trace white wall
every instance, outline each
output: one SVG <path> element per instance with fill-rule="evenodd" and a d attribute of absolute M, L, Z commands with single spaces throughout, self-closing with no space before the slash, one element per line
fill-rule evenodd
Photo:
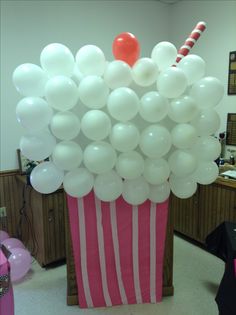
<path fill-rule="evenodd" d="M 198 21 L 205 21 L 207 24 L 207 28 L 193 48 L 191 52 L 200 56 L 206 61 L 207 67 L 207 71 L 206 75 L 217 77 L 223 83 L 225 90 L 225 94 L 219 105 L 217 105 L 216 109 L 221 118 L 221 125 L 219 131 L 220 132 L 226 131 L 227 113 L 236 113 L 236 95 L 227 95 L 228 74 L 229 56 L 229 51 L 236 51 L 236 36 L 235 32 L 236 28 L 236 1 L 218 0 L 220 1 L 189 1 L 183 0 L 176 4 L 169 6 L 170 10 L 170 25 L 171 23 L 170 41 L 173 42 L 178 48 L 182 45 L 187 37 Z M 216 135 L 218 136 L 218 131 Z"/>
<path fill-rule="evenodd" d="M 94 44 L 99 46 L 104 52 L 108 60 L 113 60 L 111 47 L 114 37 L 121 32 L 129 31 L 135 34 L 141 44 L 141 56 L 149 56 L 154 45 L 158 42 L 164 40 L 170 40 L 179 48 L 198 21 L 206 20 L 208 27 L 194 48 L 192 52 L 198 54 L 204 58 L 207 63 L 207 74 L 218 77 L 224 84 L 227 92 L 228 58 L 229 51 L 235 50 L 236 42 L 235 30 L 236 26 L 236 1 L 182 1 L 173 5 L 168 5 L 155 1 L 87 1 L 50 1 L 30 0 L 28 1 L 1 1 L 1 121 L 0 125 L 1 131 L 1 144 L 0 170 L 14 169 L 18 168 L 16 153 L 23 130 L 16 121 L 15 108 L 21 97 L 16 91 L 12 83 L 11 76 L 15 68 L 19 65 L 26 62 L 39 64 L 39 56 L 42 49 L 51 42 L 60 42 L 68 46 L 74 54 L 82 46 L 86 44 Z M 226 96 L 217 108 L 222 118 L 221 132 L 225 130 L 225 121 L 227 112 L 236 112 L 235 96 Z"/>
<path fill-rule="evenodd" d="M 26 62 L 39 64 L 39 54 L 48 43 L 57 42 L 67 45 L 75 54 L 80 47 L 86 44 L 95 44 L 103 50 L 108 60 L 112 60 L 112 42 L 119 33 L 128 31 L 134 33 L 141 44 L 141 56 L 148 56 L 156 43 L 168 39 L 168 6 L 156 1 L 40 1 L 1 1 L 1 124 L 1 157 L 0 170 L 14 169 L 18 168 L 16 153 L 23 130 L 16 121 L 15 108 L 21 97 L 16 91 L 12 83 L 11 77 L 14 70 L 18 65 Z"/>

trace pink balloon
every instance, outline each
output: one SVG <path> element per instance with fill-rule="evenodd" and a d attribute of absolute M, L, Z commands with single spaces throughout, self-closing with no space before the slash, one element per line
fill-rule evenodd
<path fill-rule="evenodd" d="M 11 250 L 11 254 L 8 260 L 9 260 L 10 266 L 10 272 L 12 282 L 17 281 L 23 278 L 29 270 L 31 265 L 31 256 L 28 250 L 20 248 L 14 248 L 12 249 Z"/>
<path fill-rule="evenodd" d="M 9 239 L 4 239 L 6 240 L 2 241 L 2 244 L 10 251 L 12 250 L 10 249 L 17 248 L 21 248 L 25 249 L 25 247 L 23 243 L 18 239 L 14 238 L 7 238 Z"/>
<path fill-rule="evenodd" d="M 9 237 L 8 233 L 2 230 L 0 230 L 0 242 L 1 244 L 3 240 L 4 242 L 4 240 L 9 238 Z"/>

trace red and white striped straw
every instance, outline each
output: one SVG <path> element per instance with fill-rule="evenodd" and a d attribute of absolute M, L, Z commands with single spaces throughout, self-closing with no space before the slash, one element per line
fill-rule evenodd
<path fill-rule="evenodd" d="M 194 45 L 206 28 L 206 23 L 204 22 L 198 22 L 197 24 L 191 33 L 186 40 L 184 44 L 185 45 L 182 45 L 178 51 L 177 57 L 176 59 L 176 63 L 178 63 L 181 59 L 187 55 Z"/>

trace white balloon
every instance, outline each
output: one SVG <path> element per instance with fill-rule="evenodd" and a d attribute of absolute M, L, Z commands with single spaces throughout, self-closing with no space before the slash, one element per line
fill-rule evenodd
<path fill-rule="evenodd" d="M 169 181 L 171 190 L 173 194 L 179 198 L 184 199 L 188 198 L 192 196 L 193 196 L 197 189 L 197 184 L 195 180 L 191 177 L 179 177 L 172 174 L 170 177 Z"/>
<path fill-rule="evenodd" d="M 158 67 L 161 71 L 168 67 L 173 65 L 174 64 L 177 57 L 177 50 L 175 46 L 172 43 L 165 41 L 161 42 L 159 42 L 153 49 L 151 54 L 151 58 L 155 61 Z"/>
<path fill-rule="evenodd" d="M 84 77 L 84 76 L 81 72 L 77 65 L 75 65 L 74 70 L 72 75 L 72 79 L 78 86 L 80 83 Z"/>
<path fill-rule="evenodd" d="M 199 163 L 198 167 L 195 172 L 194 171 L 193 177 L 199 184 L 206 185 L 213 183 L 216 180 L 219 173 L 219 171 L 218 167 L 216 163 L 212 161 L 203 161 Z"/>
<path fill-rule="evenodd" d="M 67 173 L 64 178 L 63 185 L 65 190 L 67 194 L 74 197 L 81 198 L 85 196 L 92 190 L 94 183 L 94 176 L 85 168 L 79 168 L 74 170 Z"/>
<path fill-rule="evenodd" d="M 56 167 L 52 162 L 43 162 L 39 164 L 32 170 L 32 171 L 30 175 L 30 181 L 34 189 L 39 192 L 43 194 L 48 194 L 53 192 L 57 190 L 61 185 L 63 181 L 64 176 L 64 172 Z"/>
<path fill-rule="evenodd" d="M 117 174 L 115 171 L 111 170 L 111 171 L 101 174 L 97 175 L 95 179 L 94 186 L 94 191 L 96 195 L 100 200 L 110 202 L 115 200 L 122 194 L 123 188 L 123 184 L 122 180 Z"/>
<path fill-rule="evenodd" d="M 130 152 L 125 152 L 120 154 L 117 159 L 116 164 L 116 170 L 119 175 L 123 178 L 128 179 L 133 179 L 138 177 L 142 175 L 144 168 L 144 161 L 141 155 L 135 151 L 128 151 Z"/>
<path fill-rule="evenodd" d="M 76 104 L 78 100 L 78 90 L 76 85 L 73 80 L 65 76 L 59 75 L 61 76 L 56 76 L 51 78 L 47 83 L 45 89 L 45 93 L 47 101 L 48 101 L 49 105 L 58 110 L 65 111 L 73 108 Z"/>
<path fill-rule="evenodd" d="M 217 78 L 211 77 L 206 77 L 194 83 L 189 93 L 191 97 L 193 97 L 197 103 L 199 107 L 207 107 L 207 108 L 216 106 L 221 100 L 223 98 L 224 92 L 224 88 L 222 83 Z"/>
<path fill-rule="evenodd" d="M 81 124 L 81 129 L 86 137 L 92 140 L 102 140 L 108 136 L 110 132 L 111 128 L 111 122 L 109 117 L 107 114 L 100 110 L 90 110 L 82 117 Z"/>
<path fill-rule="evenodd" d="M 124 122 L 130 120 L 135 117 L 138 112 L 139 108 L 139 99 L 137 95 L 132 89 L 126 87 L 122 87 L 116 89 L 111 92 L 108 98 L 107 107 L 109 112 L 111 116 L 117 120 L 123 121 Z"/>
<path fill-rule="evenodd" d="M 63 75 L 66 76 L 71 77 L 72 74 L 74 69 L 75 63 L 74 57 L 69 48 L 62 44 L 58 43 L 54 43 L 47 45 L 42 51 L 40 56 L 40 60 L 42 68 L 51 76 Z"/>
<path fill-rule="evenodd" d="M 196 144 L 193 146 L 192 150 L 194 154 L 199 160 L 212 161 L 216 160 L 220 155 L 221 151 L 221 145 L 218 139 L 214 137 L 210 136 L 201 136 L 203 137 L 198 137 Z"/>
<path fill-rule="evenodd" d="M 37 133 L 28 134 L 21 137 L 20 142 L 20 149 L 23 155 L 29 159 L 32 160 L 37 161 L 41 161 L 49 157 L 53 151 L 54 148 L 56 144 L 56 141 L 54 137 L 47 131 L 41 131 Z"/>
<path fill-rule="evenodd" d="M 162 184 L 168 179 L 170 172 L 169 163 L 168 165 L 167 161 L 162 158 L 157 159 L 153 159 L 147 158 L 144 162 L 144 170 L 143 175 L 145 179 L 146 179 L 148 183 L 154 185 L 158 185 Z"/>
<path fill-rule="evenodd" d="M 93 75 L 89 75 L 82 79 L 79 86 L 79 96 L 81 101 L 88 107 L 94 109 L 99 109 L 105 106 L 109 93 L 109 89 L 102 78 L 98 76 Z"/>
<path fill-rule="evenodd" d="M 34 64 L 28 63 L 20 65 L 14 70 L 12 80 L 13 78 L 13 83 L 18 92 L 22 95 L 27 96 L 44 96 L 45 94 L 45 86 L 48 78 L 44 71 L 38 66 Z"/>
<path fill-rule="evenodd" d="M 158 158 L 164 156 L 170 150 L 171 144 L 171 137 L 169 132 L 165 127 L 155 124 L 157 125 L 151 125 L 143 130 L 140 137 L 140 144 L 139 144 L 142 151 L 145 155 L 151 158 Z"/>
<path fill-rule="evenodd" d="M 205 61 L 197 55 L 187 55 L 177 64 L 177 49 L 171 42 L 160 42 L 152 49 L 151 58 L 139 58 L 132 67 L 122 60 L 106 61 L 103 51 L 95 45 L 85 45 L 78 50 L 75 58 L 69 49 L 64 45 L 57 43 L 47 45 L 40 54 L 41 67 L 28 63 L 20 65 L 15 69 L 12 77 L 15 88 L 26 97 L 17 103 L 16 116 L 21 125 L 28 130 L 28 134 L 20 138 L 20 149 L 23 155 L 30 160 L 42 161 L 50 156 L 53 162 L 43 162 L 33 169 L 31 178 L 33 187 L 41 193 L 50 193 L 58 189 L 63 182 L 65 190 L 69 195 L 80 198 L 86 195 L 94 188 L 95 194 L 100 200 L 109 202 L 116 199 L 122 194 L 125 201 L 133 205 L 139 205 L 149 198 L 153 202 L 164 202 L 169 196 L 171 190 L 178 198 L 188 198 L 197 190 L 197 183 L 210 185 L 218 176 L 218 167 L 213 161 L 221 154 L 221 146 L 218 140 L 212 136 L 220 128 L 220 117 L 214 108 L 224 96 L 224 88 L 220 81 L 213 77 L 205 77 Z M 84 153 L 79 144 L 73 141 L 82 129 L 79 140 L 85 147 Z M 156 82 L 157 91 L 147 89 Z M 81 101 L 80 107 L 70 111 Z M 79 168 L 83 162 L 85 168 Z M 68 171 L 64 180 L 64 171 Z M 53 109 L 59 111 L 54 115 Z M 57 143 L 56 138 L 62 142 Z M 88 139 L 93 140 L 88 144 Z"/>
<path fill-rule="evenodd" d="M 73 139 L 79 134 L 80 130 L 80 121 L 78 117 L 73 113 L 68 111 L 62 111 L 64 112 L 59 112 L 52 117 L 50 125 L 51 131 L 56 138 L 63 140 L 69 140 Z"/>
<path fill-rule="evenodd" d="M 179 177 L 186 177 L 193 173 L 196 170 L 197 166 L 197 162 L 196 157 L 189 151 L 185 150 L 175 150 L 169 157 L 168 161 L 170 169 L 174 174 L 175 175 Z"/>
<path fill-rule="evenodd" d="M 152 202 L 157 203 L 161 203 L 168 199 L 168 198 L 170 194 L 170 186 L 168 181 L 166 181 L 159 185 L 150 185 L 149 197 L 148 197 Z"/>
<path fill-rule="evenodd" d="M 105 57 L 104 54 L 100 48 L 94 45 L 86 45 L 81 48 L 78 51 L 76 55 L 76 62 L 81 72 L 85 75 L 96 75 L 100 76 L 103 75 L 105 69 L 106 63 Z"/>
<path fill-rule="evenodd" d="M 127 123 L 118 123 L 113 126 L 110 135 L 110 141 L 113 147 L 117 150 L 123 152 L 134 150 L 137 146 L 139 142 L 140 136 L 139 131 L 135 125 L 129 122 L 125 122 Z"/>
<path fill-rule="evenodd" d="M 205 62 L 202 58 L 198 56 L 193 54 L 189 54 L 180 60 L 180 61 L 177 65 L 178 68 L 182 69 L 186 76 L 188 81 L 188 85 L 190 85 L 192 84 L 203 77 L 205 74 L 206 66 Z"/>
<path fill-rule="evenodd" d="M 174 98 L 178 97 L 182 94 L 183 94 L 186 89 L 187 85 L 187 78 L 183 71 L 183 70 L 180 69 L 175 67 L 170 67 L 161 72 L 157 79 L 157 88 L 160 94 L 168 98 Z"/>
<path fill-rule="evenodd" d="M 201 136 L 205 136 L 212 135 L 219 129 L 220 125 L 220 118 L 218 114 L 214 109 L 210 108 L 202 108 L 190 123 L 192 126 L 196 128 L 197 134 L 197 135 Z"/>
<path fill-rule="evenodd" d="M 111 145 L 103 141 L 99 141 L 97 142 L 93 142 L 86 147 L 84 151 L 84 163 L 90 172 L 98 174 L 104 173 L 109 171 L 114 167 L 116 160 L 116 153 L 114 149 L 113 149 Z"/>
<path fill-rule="evenodd" d="M 196 130 L 192 125 L 188 124 L 177 124 L 171 131 L 172 142 L 174 146 L 175 146 L 180 149 L 185 149 L 190 148 L 196 143 L 197 139 L 197 134 Z"/>
<path fill-rule="evenodd" d="M 152 85 L 157 79 L 158 73 L 158 69 L 157 65 L 152 59 L 148 58 L 142 58 L 138 60 L 137 60 L 133 66 L 132 69 L 132 75 L 133 79 L 137 85 L 144 87 Z"/>
<path fill-rule="evenodd" d="M 148 184 L 142 176 L 139 177 L 131 180 L 125 179 L 123 183 L 123 191 L 122 195 L 125 201 L 130 204 L 133 205 L 137 205 L 141 204 L 147 200 L 149 193 L 149 186 Z"/>
<path fill-rule="evenodd" d="M 168 110 L 168 100 L 157 92 L 155 91 L 150 91 L 143 95 L 141 99 L 139 113 L 142 118 L 146 121 L 154 123 L 157 122 L 161 121 L 167 114 Z"/>
<path fill-rule="evenodd" d="M 55 165 L 60 169 L 68 171 L 71 170 L 75 169 L 80 166 L 81 163 L 83 158 L 83 155 L 81 147 L 75 142 L 71 141 L 62 141 L 57 144 L 54 149 L 52 155 L 52 159 Z"/>
<path fill-rule="evenodd" d="M 109 87 L 109 88 L 114 89 L 121 87 L 127 87 L 131 84 L 132 80 L 131 69 L 129 65 L 127 63 L 120 60 L 117 60 L 110 62 L 106 68 L 104 75 L 104 80 Z"/>
<path fill-rule="evenodd" d="M 32 131 L 36 131 L 45 128 L 49 123 L 53 114 L 53 110 L 51 108 L 44 99 L 37 97 L 28 97 L 24 98 L 17 104 L 16 111 L 17 120 L 21 123 L 22 126 Z"/>
<path fill-rule="evenodd" d="M 172 100 L 169 105 L 168 114 L 169 118 L 174 121 L 178 123 L 183 123 L 191 121 L 197 114 L 198 112 L 198 108 L 196 103 L 193 98 L 187 95 L 182 96 L 182 97 Z"/>

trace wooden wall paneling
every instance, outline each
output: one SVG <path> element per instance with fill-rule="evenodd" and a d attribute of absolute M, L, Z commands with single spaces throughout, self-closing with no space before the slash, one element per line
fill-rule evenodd
<path fill-rule="evenodd" d="M 64 211 L 66 206 L 65 197 L 64 191 L 62 189 L 55 194 L 50 194 L 44 197 L 44 203 L 43 208 L 46 209 L 44 217 L 45 235 L 45 250 L 48 252 L 46 253 L 47 259 L 47 263 L 53 260 L 58 260 L 62 257 L 65 257 L 65 232 Z"/>
<path fill-rule="evenodd" d="M 22 206 L 23 201 L 21 192 L 19 195 L 18 187 L 16 179 L 16 175 L 19 173 L 15 170 L 10 171 L 0 171 L 0 207 L 6 207 L 7 214 L 7 218 L 0 218 L 0 229 L 6 230 L 9 234 L 9 235 L 13 237 L 17 237 L 17 229 L 19 221 L 20 216 L 19 211 Z"/>
<path fill-rule="evenodd" d="M 230 205 L 232 205 L 233 210 L 232 208 L 231 212 L 229 208 L 229 221 L 231 221 L 236 222 L 236 194 L 231 188 L 230 192 L 231 190 L 230 197 Z"/>
<path fill-rule="evenodd" d="M 226 189 L 222 189 L 222 187 L 217 185 L 214 185 L 214 189 L 218 192 L 218 201 L 216 205 L 217 213 L 215 222 L 212 230 L 218 225 L 224 221 L 228 220 L 229 219 L 230 203 L 230 190 Z"/>
<path fill-rule="evenodd" d="M 60 228 L 58 235 L 59 233 L 60 239 L 60 244 L 62 244 L 64 245 L 60 247 L 62 251 L 63 248 L 63 252 L 61 252 L 61 258 L 62 256 L 66 257 L 66 248 L 65 231 L 65 214 L 67 207 L 67 203 L 66 194 L 64 190 L 62 191 L 63 197 L 61 197 L 59 204 L 59 209 L 60 209 L 59 213 L 60 217 L 60 225 L 59 230 Z"/>
<path fill-rule="evenodd" d="M 191 236 L 194 235 L 194 236 L 197 240 L 199 236 L 198 225 L 199 218 L 198 217 L 198 209 L 197 205 L 198 195 L 198 190 L 192 197 L 185 199 L 180 199 L 175 196 L 171 193 L 170 202 L 170 210 L 174 212 L 174 229 L 179 232 L 187 236 Z"/>
<path fill-rule="evenodd" d="M 221 223 L 225 221 L 236 221 L 236 214 L 235 210 L 236 204 L 236 192 L 235 188 L 225 186 L 217 183 L 215 183 L 206 186 L 202 185 L 200 186 L 199 201 L 198 208 L 199 206 L 199 218 L 200 240 L 204 244 L 207 235 L 217 227 Z"/>
<path fill-rule="evenodd" d="M 201 242 L 204 243 L 205 241 L 206 231 L 207 231 L 211 230 L 214 225 L 214 221 L 216 217 L 216 211 L 213 204 L 212 205 L 212 200 L 214 200 L 213 195 L 212 197 L 213 191 L 211 187 L 211 186 L 200 185 L 199 188 L 199 198 L 198 202 L 199 220 L 199 237 Z M 213 214 L 209 216 L 209 213 Z"/>
<path fill-rule="evenodd" d="M 23 242 L 42 267 L 59 260 L 65 259 L 65 243 L 64 210 L 66 206 L 65 197 L 63 189 L 60 189 L 53 193 L 49 194 L 42 194 L 34 190 L 30 185 L 26 185 L 26 181 L 24 176 L 17 176 L 18 185 L 21 190 L 23 186 L 24 188 L 25 205 L 22 218 L 22 238 Z"/>
<path fill-rule="evenodd" d="M 50 198 L 49 199 L 47 195 L 43 200 L 43 206 L 45 214 L 43 216 L 45 230 L 44 228 L 44 234 L 45 240 L 44 245 L 46 253 L 45 255 L 49 261 L 56 255 L 56 251 L 55 244 L 56 246 L 55 233 L 55 219 L 56 215 L 55 214 L 55 210 L 56 204 L 54 204 L 54 198 L 52 197 Z M 47 263 L 47 261 L 44 262 Z"/>
<path fill-rule="evenodd" d="M 24 210 L 29 222 L 25 220 L 22 224 L 22 230 L 26 229 L 28 224 L 33 231 L 28 231 L 24 234 L 23 241 L 26 246 L 34 257 L 37 257 L 37 261 L 42 265 L 45 261 L 45 250 L 44 252 L 45 244 L 45 239 L 43 211 L 43 204 L 42 199 L 40 194 L 34 190 L 29 186 L 25 186 L 26 192 L 25 196 L 26 206 Z M 25 185 L 22 182 L 21 185 Z"/>
<path fill-rule="evenodd" d="M 64 256 L 65 257 L 66 257 L 65 240 L 65 229 L 64 212 L 67 207 L 66 196 L 64 191 L 62 189 L 60 193 L 58 196 L 58 216 L 57 214 L 58 222 L 57 228 L 58 242 L 58 252 L 60 257 Z"/>
<path fill-rule="evenodd" d="M 216 211 L 213 206 L 212 204 L 212 200 L 214 200 L 213 195 L 212 197 L 213 191 L 210 186 L 200 185 L 199 186 L 199 198 L 198 202 L 199 220 L 199 238 L 202 243 L 206 242 L 205 241 L 205 236 L 206 232 L 205 231 L 209 230 L 213 225 L 214 227 L 214 222 L 216 215 Z M 212 212 L 212 216 L 208 217 L 210 212 L 211 214 Z"/>
<path fill-rule="evenodd" d="M 5 182 L 4 177 L 5 176 L 1 175 L 0 180 L 0 205 L 1 207 L 6 206 L 8 211 L 7 203 L 6 198 L 5 186 L 6 186 Z M 10 232 L 10 227 L 8 226 L 8 222 L 7 217 L 3 218 L 0 218 L 0 229 L 5 231 Z M 10 216 L 10 213 L 9 214 Z"/>
<path fill-rule="evenodd" d="M 174 212 L 174 230 L 204 244 L 207 235 L 221 223 L 227 221 L 236 222 L 236 180 L 225 179 L 219 176 L 214 183 L 209 185 L 198 185 L 197 191 L 194 196 L 187 199 L 179 199 L 172 195 L 171 196 L 171 208 Z"/>
<path fill-rule="evenodd" d="M 199 214 L 199 236 L 201 243 L 203 238 L 202 235 L 203 235 L 205 230 L 206 230 L 206 226 L 207 222 L 206 219 L 206 215 L 203 210 Z M 202 209 L 204 208 L 204 200 L 208 200 L 206 198 L 206 192 L 203 187 L 199 193 L 199 197 L 202 199 L 199 198 L 198 203 L 198 209 Z M 211 220 L 211 218 L 208 219 Z"/>
<path fill-rule="evenodd" d="M 232 188 L 229 187 L 222 189 L 220 185 L 217 185 L 219 190 L 220 188 L 221 190 L 221 199 L 219 207 L 220 211 L 219 218 L 217 222 L 216 221 L 217 225 L 224 221 L 236 221 L 236 191 Z"/>
<path fill-rule="evenodd" d="M 19 218 L 20 202 L 19 197 L 15 176 L 12 176 L 7 178 L 8 180 L 8 185 L 11 194 L 7 195 L 9 196 L 9 201 L 8 212 L 10 212 L 11 216 L 10 215 L 9 220 L 13 220 L 11 221 L 14 222 L 18 223 Z M 15 235 L 15 231 L 14 231 L 17 225 L 12 225 L 12 231 L 13 233 L 13 230 Z"/>
<path fill-rule="evenodd" d="M 61 247 L 60 240 L 60 235 L 62 231 L 61 229 L 62 227 L 60 220 L 60 218 L 59 211 L 60 213 L 59 204 L 59 194 L 55 195 L 54 194 L 50 196 L 52 197 L 50 198 L 49 198 L 51 205 L 48 209 L 48 213 L 49 215 L 52 210 L 53 214 L 53 225 L 51 224 L 52 237 L 53 243 L 54 257 L 56 257 L 60 256 L 61 248 L 62 247 L 64 248 L 65 246 L 65 242 Z M 48 225 L 50 226 L 50 218 L 48 219 L 49 223 Z M 63 224 L 64 226 L 64 222 L 63 220 Z M 47 241 L 50 242 L 50 240 Z"/>
<path fill-rule="evenodd" d="M 56 222 L 56 226 L 55 224 L 56 231 L 55 231 L 57 236 L 56 241 L 56 246 L 55 246 L 57 250 L 56 254 L 56 258 L 57 256 L 59 260 L 60 257 L 66 257 L 65 242 L 65 228 L 64 213 L 65 209 L 67 206 L 66 202 L 66 198 L 65 194 L 63 190 L 59 190 L 61 191 L 56 195 L 53 197 L 57 199 L 57 203 Z"/>
<path fill-rule="evenodd" d="M 212 226 L 210 227 L 212 230 L 219 224 L 224 221 L 225 215 L 226 213 L 225 208 L 229 208 L 227 206 L 228 200 L 224 198 L 227 194 L 227 190 L 221 188 L 223 187 L 216 185 L 212 185 L 211 188 L 215 193 L 213 196 L 214 199 L 211 200 L 213 205 L 214 205 L 215 210 L 214 215 L 215 213 L 215 219 L 213 222 Z M 207 230 L 206 233 L 208 233 Z"/>
<path fill-rule="evenodd" d="M 180 216 L 181 212 L 179 210 L 179 201 L 177 197 L 171 193 L 170 198 L 170 208 L 174 213 L 175 230 L 179 231 L 179 230 L 183 229 L 183 216 Z"/>
<path fill-rule="evenodd" d="M 163 295 L 166 296 L 173 295 L 174 293 L 173 278 L 173 241 L 174 229 L 173 225 L 174 221 L 174 213 L 169 207 L 167 224 L 166 231 L 165 250 L 164 254 L 163 271 Z"/>
<path fill-rule="evenodd" d="M 66 248 L 66 252 L 67 272 L 67 304 L 70 305 L 77 305 L 78 303 L 78 291 L 76 279 L 76 274 L 75 267 L 73 250 L 72 246 L 72 242 L 69 224 L 69 215 L 68 211 L 69 210 L 65 211 L 65 232 Z"/>
<path fill-rule="evenodd" d="M 189 227 L 190 228 L 186 227 L 186 228 L 188 235 L 195 235 L 196 239 L 200 238 L 199 237 L 199 231 L 198 227 L 199 223 L 199 216 L 197 203 L 198 201 L 198 197 L 199 191 L 197 187 L 197 190 L 193 196 L 191 201 L 189 210 L 187 213 L 187 219 L 188 217 L 187 223 Z"/>

